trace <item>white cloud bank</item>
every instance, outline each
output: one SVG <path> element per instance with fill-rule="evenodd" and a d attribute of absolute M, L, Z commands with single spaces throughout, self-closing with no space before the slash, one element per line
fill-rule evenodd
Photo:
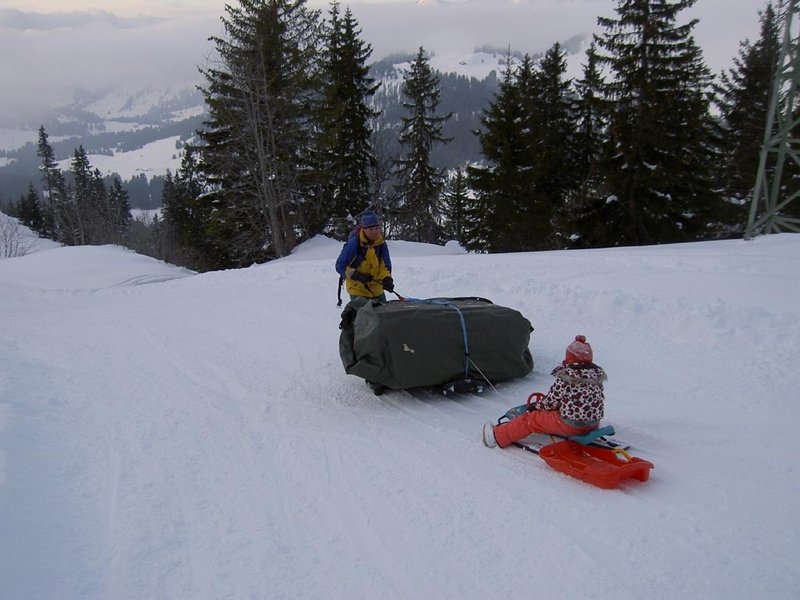
<path fill-rule="evenodd" d="M 0 125 L 36 120 L 50 107 L 69 101 L 79 91 L 102 92 L 122 87 L 138 89 L 149 86 L 186 85 L 199 81 L 198 67 L 206 65 L 212 47 L 207 38 L 220 33 L 224 1 L 182 2 L 51 2 L 37 1 L 0 3 Z M 362 37 L 373 45 L 375 60 L 397 51 L 414 52 L 420 45 L 436 53 L 471 52 L 475 47 L 487 44 L 531 53 L 543 51 L 553 44 L 579 34 L 597 31 L 596 17 L 614 15 L 615 0 L 471 0 L 459 3 L 440 1 L 418 5 L 416 0 L 382 2 L 361 0 L 349 4 L 362 29 Z M 700 0 L 684 17 L 701 19 L 694 32 L 709 65 L 715 73 L 731 64 L 741 40 L 758 35 L 758 10 L 767 4 L 748 0 Z M 327 12 L 328 3 L 318 0 L 309 4 Z M 111 5 L 103 12 L 96 7 Z M 94 10 L 73 10 L 84 6 Z M 51 12 L 57 5 L 62 12 Z"/>

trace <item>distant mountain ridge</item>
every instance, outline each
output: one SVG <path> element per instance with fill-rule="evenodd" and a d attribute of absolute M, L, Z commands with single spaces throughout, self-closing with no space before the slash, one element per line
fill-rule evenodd
<path fill-rule="evenodd" d="M 43 123 L 27 123 L 13 130 L 0 130 L 0 202 L 17 201 L 25 192 L 30 182 L 39 185 L 39 161 L 35 146 L 39 126 L 43 124 L 61 166 L 67 170 L 75 149 L 81 144 L 88 153 L 91 164 L 106 176 L 117 174 L 131 191 L 131 203 L 133 207 L 150 208 L 158 206 L 163 177 L 167 170 L 174 172 L 179 168 L 183 146 L 194 139 L 196 130 L 202 127 L 206 112 L 203 96 L 197 87 L 115 90 L 104 93 L 78 92 L 70 104 L 56 108 Z M 443 80 L 473 80 L 473 85 L 494 89 L 490 75 L 503 67 L 504 57 L 495 52 L 477 51 L 465 56 L 432 56 L 432 67 L 444 70 Z M 372 64 L 374 77 L 382 82 L 375 107 L 385 112 L 391 121 L 399 121 L 400 88 L 404 70 L 413 56 L 397 55 Z M 443 89 L 443 105 L 454 95 Z M 478 102 L 483 106 L 488 95 L 480 93 Z M 392 128 L 387 122 L 380 125 L 388 132 Z M 466 152 L 474 155 L 475 147 Z M 198 78 L 197 85 L 202 85 L 202 80 Z"/>

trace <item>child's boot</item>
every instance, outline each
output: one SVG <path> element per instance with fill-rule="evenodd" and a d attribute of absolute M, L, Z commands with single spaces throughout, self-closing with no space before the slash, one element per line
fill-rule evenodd
<path fill-rule="evenodd" d="M 483 428 L 483 441 L 484 445 L 490 448 L 493 448 L 497 446 L 497 443 L 493 431 L 494 427 L 491 422 L 487 422 Z"/>

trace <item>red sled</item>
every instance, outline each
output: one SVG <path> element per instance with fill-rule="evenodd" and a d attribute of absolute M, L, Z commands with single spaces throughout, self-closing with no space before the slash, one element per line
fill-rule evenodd
<path fill-rule="evenodd" d="M 623 450 L 585 446 L 571 440 L 564 440 L 541 447 L 537 453 L 553 469 L 605 489 L 612 489 L 617 487 L 622 480 L 635 479 L 644 482 L 648 480 L 650 471 L 655 466 L 648 461 L 631 456 Z"/>

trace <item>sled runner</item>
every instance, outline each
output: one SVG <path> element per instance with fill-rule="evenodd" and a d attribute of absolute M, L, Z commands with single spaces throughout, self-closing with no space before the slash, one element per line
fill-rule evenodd
<path fill-rule="evenodd" d="M 457 394 L 466 394 L 470 393 L 475 394 L 482 394 L 485 390 L 487 386 L 486 382 L 478 379 L 468 378 L 462 378 L 443 384 L 440 388 L 442 394 L 446 396 Z"/>

